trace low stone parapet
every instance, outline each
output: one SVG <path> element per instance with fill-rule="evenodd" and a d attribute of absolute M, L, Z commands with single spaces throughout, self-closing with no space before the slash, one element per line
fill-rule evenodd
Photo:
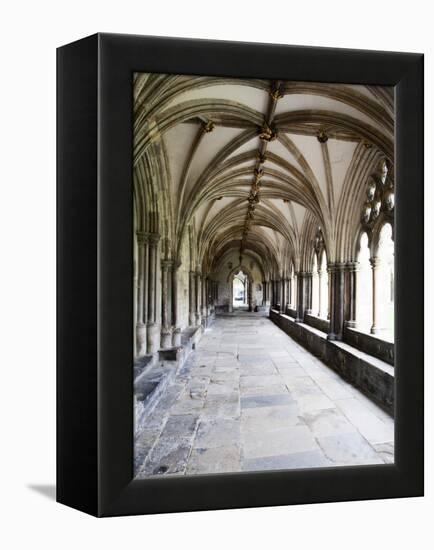
<path fill-rule="evenodd" d="M 394 415 L 394 369 L 390 364 L 351 346 L 347 342 L 329 341 L 326 333 L 304 323 L 297 323 L 290 316 L 281 314 L 275 310 L 270 310 L 270 319 L 285 332 L 311 353 L 317 357 L 339 374 L 343 379 L 355 386 L 392 416 Z"/>

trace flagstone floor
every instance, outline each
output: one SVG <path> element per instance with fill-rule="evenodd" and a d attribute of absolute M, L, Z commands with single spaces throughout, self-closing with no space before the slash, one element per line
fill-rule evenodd
<path fill-rule="evenodd" d="M 394 454 L 394 423 L 392 418 L 279 329 L 267 317 L 240 311 L 233 316 L 219 316 L 205 333 L 172 384 L 168 387 L 135 442 L 135 469 L 138 478 L 159 475 L 187 475 L 232 472 L 392 463 Z"/>

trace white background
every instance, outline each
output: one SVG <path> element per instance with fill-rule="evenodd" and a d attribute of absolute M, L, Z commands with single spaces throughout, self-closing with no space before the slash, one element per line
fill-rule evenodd
<path fill-rule="evenodd" d="M 90 548 L 97 544 L 102 548 L 193 549 L 274 549 L 295 547 L 333 549 L 433 547 L 433 456 L 432 355 L 427 353 L 427 477 L 425 498 L 180 514 L 98 520 L 57 504 L 43 493 L 52 494 L 55 475 L 55 48 L 97 31 L 328 46 L 422 52 L 426 54 L 426 182 L 427 236 L 433 235 L 432 155 L 433 151 L 433 20 L 428 1 L 298 1 L 219 0 L 211 3 L 188 0 L 151 2 L 123 0 L 17 1 L 3 2 L 0 17 L 0 174 L 0 278 L 0 409 L 0 514 L 0 545 L 7 550 L 18 548 Z M 427 243 L 426 275 L 433 277 L 432 244 Z M 427 340 L 433 337 L 432 316 L 425 319 Z M 427 310 L 432 303 L 432 289 L 426 288 Z"/>

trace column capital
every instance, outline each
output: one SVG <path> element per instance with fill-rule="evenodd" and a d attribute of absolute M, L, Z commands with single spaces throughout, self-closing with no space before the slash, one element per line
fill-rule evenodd
<path fill-rule="evenodd" d="M 150 244 L 155 245 L 159 242 L 160 238 L 160 234 L 156 233 L 148 233 L 148 239 L 150 243 Z"/>
<path fill-rule="evenodd" d="M 372 269 L 376 269 L 376 268 L 380 267 L 381 263 L 381 258 L 377 256 L 376 256 L 369 258 L 369 261 L 372 267 Z"/>
<path fill-rule="evenodd" d="M 150 233 L 148 232 L 140 231 L 136 231 L 137 241 L 138 245 L 141 246 L 148 243 L 149 241 L 149 237 Z"/>
<path fill-rule="evenodd" d="M 348 261 L 346 264 L 346 268 L 348 272 L 357 272 L 359 268 L 359 262 L 357 261 Z"/>
<path fill-rule="evenodd" d="M 327 264 L 327 270 L 329 273 L 334 272 L 338 272 L 343 271 L 346 269 L 346 265 L 348 265 L 344 262 L 332 262 Z"/>
<path fill-rule="evenodd" d="M 161 267 L 164 271 L 168 271 L 169 270 L 175 265 L 175 261 L 172 259 L 164 259 L 162 260 L 161 261 Z"/>

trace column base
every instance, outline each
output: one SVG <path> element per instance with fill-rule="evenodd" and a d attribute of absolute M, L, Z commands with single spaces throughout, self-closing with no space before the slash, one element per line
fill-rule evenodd
<path fill-rule="evenodd" d="M 189 313 L 189 326 L 195 326 L 196 324 L 196 317 L 195 313 Z"/>
<path fill-rule="evenodd" d="M 156 323 L 147 324 L 147 350 L 148 354 L 152 354 L 157 352 L 160 346 L 160 326 Z"/>
<path fill-rule="evenodd" d="M 136 356 L 141 357 L 145 356 L 147 352 L 147 326 L 142 323 L 136 325 Z"/>
<path fill-rule="evenodd" d="M 181 346 L 181 328 L 179 327 L 172 327 L 172 345 L 173 347 L 177 347 Z"/>
<path fill-rule="evenodd" d="M 166 349 L 172 347 L 172 334 L 170 328 L 167 327 L 163 327 L 161 331 L 160 345 L 160 349 Z"/>
<path fill-rule="evenodd" d="M 352 328 L 357 329 L 357 325 L 358 325 L 357 321 L 353 320 L 348 320 L 347 322 L 346 320 L 346 325 L 348 328 Z"/>
<path fill-rule="evenodd" d="M 201 315 L 200 313 L 196 313 L 195 318 L 195 324 L 196 326 L 200 326 L 201 324 Z"/>
<path fill-rule="evenodd" d="M 379 335 L 383 334 L 388 331 L 387 330 L 386 328 L 373 327 L 370 329 L 370 333 L 374 335 Z"/>
<path fill-rule="evenodd" d="M 342 334 L 329 333 L 328 335 L 327 333 L 327 340 L 332 341 L 342 341 Z"/>

